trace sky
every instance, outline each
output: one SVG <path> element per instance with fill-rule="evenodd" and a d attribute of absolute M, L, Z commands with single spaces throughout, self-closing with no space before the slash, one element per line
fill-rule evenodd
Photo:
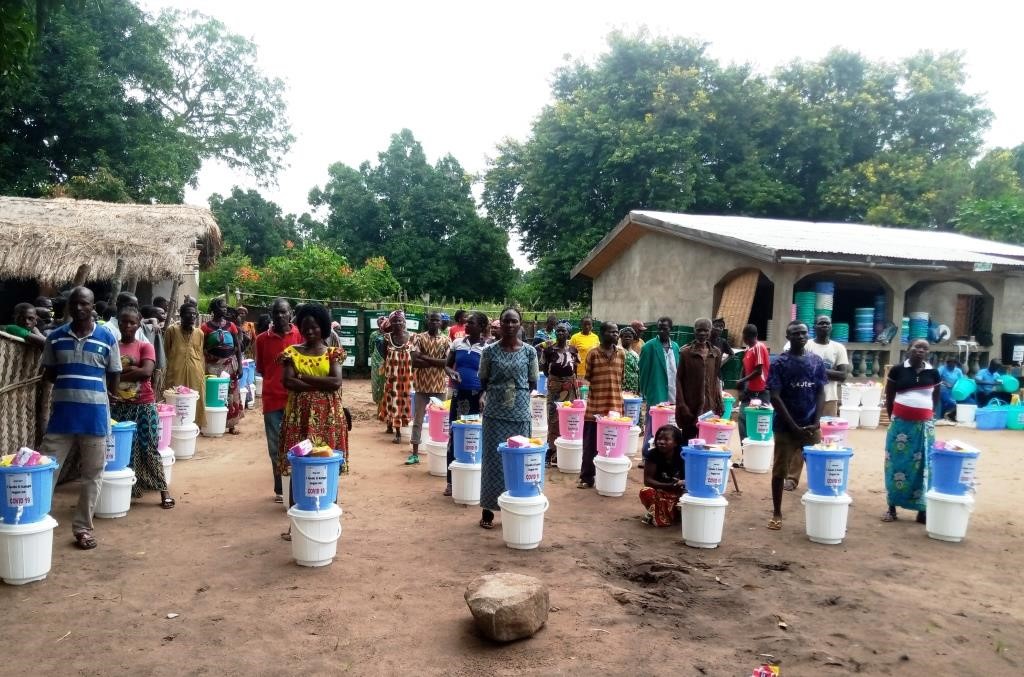
<path fill-rule="evenodd" d="M 238 0 L 141 0 L 141 7 L 153 13 L 164 7 L 201 11 L 222 20 L 230 30 L 256 42 L 262 71 L 286 81 L 288 114 L 296 140 L 275 186 L 260 186 L 257 179 L 213 163 L 204 164 L 197 189 L 187 191 L 186 202 L 205 206 L 211 192 L 228 193 L 234 185 L 255 189 L 293 214 L 311 210 L 306 201 L 310 188 L 325 184 L 328 165 L 339 161 L 354 167 L 385 149 L 392 134 L 409 127 L 432 161 L 451 152 L 468 172 L 482 173 L 502 138 L 526 139 L 534 119 L 550 100 L 551 75 L 568 57 L 592 61 L 606 49 L 606 36 L 615 29 L 631 32 L 644 28 L 653 35 L 692 37 L 709 43 L 708 53 L 723 63 L 749 63 L 764 74 L 794 59 L 817 60 L 839 45 L 873 60 L 895 61 L 924 49 L 964 51 L 968 75 L 967 92 L 981 94 L 995 118 L 985 138 L 988 146 L 1014 146 L 1024 142 L 1024 90 L 1019 69 L 1019 28 L 1024 18 L 1024 4 L 1012 0 L 963 2 L 902 0 L 846 2 L 797 0 L 712 2 L 623 0 L 478 2 L 435 0 L 431 2 L 349 2 Z M 530 267 L 514 239 L 509 248 L 519 268 Z"/>

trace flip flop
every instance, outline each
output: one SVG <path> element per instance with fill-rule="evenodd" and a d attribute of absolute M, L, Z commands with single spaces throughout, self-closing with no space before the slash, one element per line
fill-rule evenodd
<path fill-rule="evenodd" d="M 780 519 L 772 518 L 767 525 L 767 529 L 772 530 L 781 530 L 782 526 L 782 520 Z"/>
<path fill-rule="evenodd" d="M 881 521 L 887 523 L 897 521 L 898 517 L 895 513 L 887 510 L 882 516 Z"/>
<path fill-rule="evenodd" d="M 785 491 L 794 491 L 797 487 L 797 482 L 791 478 L 787 478 L 784 482 L 784 486 L 783 487 Z"/>
<path fill-rule="evenodd" d="M 479 523 L 479 526 L 484 529 L 487 530 L 493 529 L 494 527 L 493 521 L 489 521 L 481 519 Z"/>
<path fill-rule="evenodd" d="M 283 504 L 283 495 L 281 494 L 275 494 L 274 498 L 274 502 L 279 504 Z"/>
<path fill-rule="evenodd" d="M 284 532 L 280 534 L 280 536 L 282 540 L 290 542 L 292 539 L 290 532 Z"/>
<path fill-rule="evenodd" d="M 87 550 L 97 548 L 97 542 L 91 533 L 83 531 L 75 534 L 75 544 L 80 549 Z"/>
<path fill-rule="evenodd" d="M 589 483 L 583 480 L 579 480 L 576 486 L 579 489 L 586 489 L 593 488 L 594 484 L 593 483 Z"/>
<path fill-rule="evenodd" d="M 161 499 L 161 508 L 166 509 L 170 509 L 175 507 L 176 503 L 174 498 L 170 497 L 166 497 Z"/>

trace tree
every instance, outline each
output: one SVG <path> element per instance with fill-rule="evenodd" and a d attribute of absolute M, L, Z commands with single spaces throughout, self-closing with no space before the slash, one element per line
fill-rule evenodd
<path fill-rule="evenodd" d="M 130 198 L 137 201 L 181 202 L 185 185 L 194 184 L 203 159 L 219 158 L 262 174 L 274 170 L 289 142 L 279 82 L 265 78 L 253 69 L 251 43 L 225 33 L 217 23 L 186 16 L 178 26 L 155 22 L 127 0 L 105 0 L 101 2 L 72 2 L 53 10 L 39 44 L 38 53 L 18 78 L 0 82 L 0 193 L 33 196 L 47 195 L 77 176 L 91 182 L 107 175 L 121 182 Z M 183 68 L 194 63 L 198 74 L 185 76 Z"/>
<path fill-rule="evenodd" d="M 275 203 L 264 198 L 255 190 L 243 191 L 235 186 L 227 199 L 216 193 L 209 197 L 210 208 L 219 226 L 225 243 L 232 245 L 250 257 L 253 263 L 261 266 L 268 258 L 284 253 L 286 247 L 292 246 L 300 240 L 299 227 L 294 215 L 283 215 L 280 207 Z"/>
<path fill-rule="evenodd" d="M 449 155 L 430 165 L 420 144 L 408 129 L 392 136 L 388 149 L 379 153 L 376 166 L 364 161 L 357 170 L 340 163 L 329 167 L 330 179 L 323 189 L 316 187 L 310 192 L 310 204 L 326 208 L 328 212 L 323 228 L 315 230 L 317 240 L 347 253 L 355 261 L 380 255 L 386 258 L 403 288 L 410 294 L 428 293 L 437 296 L 503 298 L 513 281 L 514 269 L 507 250 L 508 234 L 478 213 L 471 193 L 472 181 L 455 158 Z"/>

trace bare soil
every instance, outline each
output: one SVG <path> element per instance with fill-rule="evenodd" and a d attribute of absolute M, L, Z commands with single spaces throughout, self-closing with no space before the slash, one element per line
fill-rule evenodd
<path fill-rule="evenodd" d="M 353 472 L 342 478 L 343 533 L 336 562 L 319 570 L 297 567 L 279 533 L 289 525 L 283 506 L 274 503 L 260 411 L 248 411 L 240 436 L 200 440 L 196 458 L 174 465 L 175 510 L 161 510 L 155 493 L 135 503 L 125 519 L 97 520 L 98 549 L 83 553 L 72 546 L 69 517 L 78 492 L 73 484 L 59 487 L 52 512 L 57 519 L 52 570 L 47 580 L 19 587 L 0 585 L 4 674 L 257 675 L 388 675 L 410 670 L 421 675 L 624 674 L 647 675 L 748 675 L 764 653 L 781 659 L 783 675 L 1010 675 L 1024 667 L 1024 602 L 1022 598 L 1022 433 L 941 428 L 940 437 L 967 439 L 982 448 L 980 486 L 967 540 L 953 544 L 930 540 L 909 512 L 890 525 L 879 521 L 885 502 L 881 470 L 884 429 L 855 431 L 850 532 L 841 546 L 811 544 L 805 536 L 799 490 L 786 495 L 783 531 L 765 530 L 770 511 L 768 476 L 738 472 L 742 494 L 729 493 L 724 542 L 715 551 L 686 548 L 677 528 L 655 529 L 639 523 L 640 470 L 632 469 L 627 496 L 615 499 L 576 489 L 573 477 L 549 471 L 544 491 L 550 500 L 542 545 L 532 552 L 506 549 L 500 531 L 478 528 L 479 510 L 455 505 L 441 494 L 445 480 L 403 465 L 408 445 L 395 446 L 373 418 L 367 380 L 346 383 L 346 401 L 355 413 Z M 550 586 L 552 609 L 547 626 L 532 638 L 499 647 L 477 636 L 462 593 L 477 574 L 510 570 L 540 577 Z"/>

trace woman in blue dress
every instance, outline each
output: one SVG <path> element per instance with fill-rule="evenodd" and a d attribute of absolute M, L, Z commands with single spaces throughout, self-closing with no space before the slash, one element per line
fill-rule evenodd
<path fill-rule="evenodd" d="M 485 394 L 482 416 L 483 449 L 480 503 L 482 508 L 481 527 L 485 529 L 493 528 L 494 511 L 499 510 L 497 499 L 505 490 L 505 485 L 501 455 L 497 446 L 511 437 L 519 435 L 529 437 L 531 432 L 530 392 L 536 388 L 538 376 L 538 359 L 536 351 L 519 339 L 521 315 L 515 308 L 506 308 L 500 315 L 500 339 L 486 346 L 481 354 L 479 376 L 482 388 Z"/>

